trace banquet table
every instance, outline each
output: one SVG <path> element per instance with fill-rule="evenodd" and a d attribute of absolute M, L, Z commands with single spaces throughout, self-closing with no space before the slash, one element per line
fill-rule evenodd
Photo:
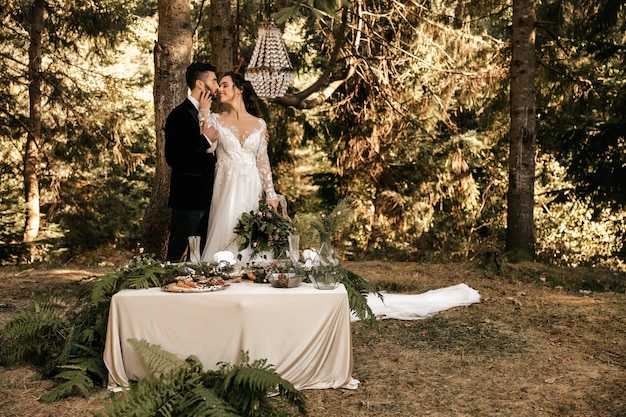
<path fill-rule="evenodd" d="M 157 288 L 118 291 L 111 300 L 105 348 L 103 357 L 109 372 L 109 388 L 126 387 L 130 380 L 137 380 L 151 375 L 143 361 L 127 340 L 133 338 L 155 344 L 183 359 L 191 355 L 197 356 L 206 370 L 218 368 L 220 361 L 239 365 L 242 350 L 248 352 L 250 360 L 266 359 L 268 364 L 272 364 L 279 375 L 290 382 L 298 389 L 357 388 L 360 383 L 351 376 L 353 366 L 348 297 L 344 285 L 339 285 L 335 290 L 318 290 L 306 282 L 295 288 L 275 288 L 266 284 L 234 283 L 221 291 L 194 293 L 170 293 Z"/>

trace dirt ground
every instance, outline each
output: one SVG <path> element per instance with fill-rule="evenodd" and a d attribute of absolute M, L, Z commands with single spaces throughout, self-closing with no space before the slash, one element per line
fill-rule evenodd
<path fill-rule="evenodd" d="M 363 323 L 353 323 L 354 377 L 362 382 L 357 390 L 305 390 L 311 417 L 516 416 L 540 416 L 613 417 L 626 416 L 626 293 L 568 290 L 568 285 L 549 285 L 556 279 L 564 282 L 582 272 L 594 279 L 609 272 L 568 270 L 534 264 L 504 268 L 499 274 L 488 273 L 475 264 L 433 264 L 368 262 L 345 264 L 349 269 L 390 292 L 418 293 L 464 282 L 481 293 L 482 301 L 469 307 L 453 308 L 427 319 L 414 321 L 382 320 L 376 330 Z M 73 398 L 49 405 L 38 402 L 38 397 L 52 386 L 51 382 L 40 379 L 34 368 L 0 368 L 0 416 L 60 417 L 69 416 L 86 416 L 101 409 L 109 394 L 104 390 L 87 399 Z M 67 288 L 82 278 L 101 272 L 104 268 L 24 269 L 0 267 L 0 329 L 7 322 L 14 311 L 27 305 L 36 290 L 45 287 Z"/>

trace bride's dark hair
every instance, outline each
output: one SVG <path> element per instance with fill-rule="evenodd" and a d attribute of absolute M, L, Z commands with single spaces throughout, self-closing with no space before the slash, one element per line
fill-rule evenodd
<path fill-rule="evenodd" d="M 257 117 L 262 117 L 262 113 L 259 107 L 258 102 L 258 97 L 251 83 L 245 79 L 243 75 L 239 73 L 230 71 L 224 74 L 223 77 L 230 76 L 232 80 L 234 85 L 242 91 L 242 96 L 246 110 L 249 113 Z"/>

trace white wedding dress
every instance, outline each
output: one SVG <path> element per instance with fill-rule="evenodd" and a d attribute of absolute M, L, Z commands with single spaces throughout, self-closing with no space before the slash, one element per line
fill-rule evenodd
<path fill-rule="evenodd" d="M 428 291 L 420 294 L 394 294 L 385 292 L 381 293 L 382 299 L 375 294 L 371 293 L 367 294 L 367 303 L 377 320 L 389 319 L 408 320 L 415 320 L 424 319 L 432 316 L 439 312 L 455 307 L 464 306 L 480 302 L 481 296 L 479 292 L 466 284 L 463 283 L 451 286 Z M 351 313 L 351 321 L 357 321 L 360 319 L 353 313 Z"/>
<path fill-rule="evenodd" d="M 209 214 L 209 221 L 206 245 L 202 254 L 202 262 L 213 262 L 215 253 L 222 251 L 228 251 L 241 256 L 241 262 L 248 262 L 250 255 L 250 249 L 239 252 L 234 229 L 242 213 L 258 209 L 258 203 L 265 192 L 265 197 L 271 199 L 277 198 L 273 185 L 271 169 L 267 153 L 266 130 L 266 122 L 262 119 L 258 119 L 258 125 L 252 130 L 245 132 L 238 132 L 234 126 L 226 125 L 221 119 L 219 114 L 209 114 L 208 119 L 209 126 L 214 126 L 218 132 L 217 160 L 212 201 Z"/>

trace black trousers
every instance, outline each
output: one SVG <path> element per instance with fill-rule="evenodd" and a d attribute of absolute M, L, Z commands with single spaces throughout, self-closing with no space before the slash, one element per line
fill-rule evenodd
<path fill-rule="evenodd" d="M 189 236 L 201 236 L 201 253 L 205 245 L 208 225 L 208 214 L 209 210 L 189 210 L 173 209 L 172 214 L 168 247 L 167 261 L 174 263 L 179 262 L 184 262 L 189 260 L 189 253 L 185 259 L 181 259 L 187 248 Z"/>

